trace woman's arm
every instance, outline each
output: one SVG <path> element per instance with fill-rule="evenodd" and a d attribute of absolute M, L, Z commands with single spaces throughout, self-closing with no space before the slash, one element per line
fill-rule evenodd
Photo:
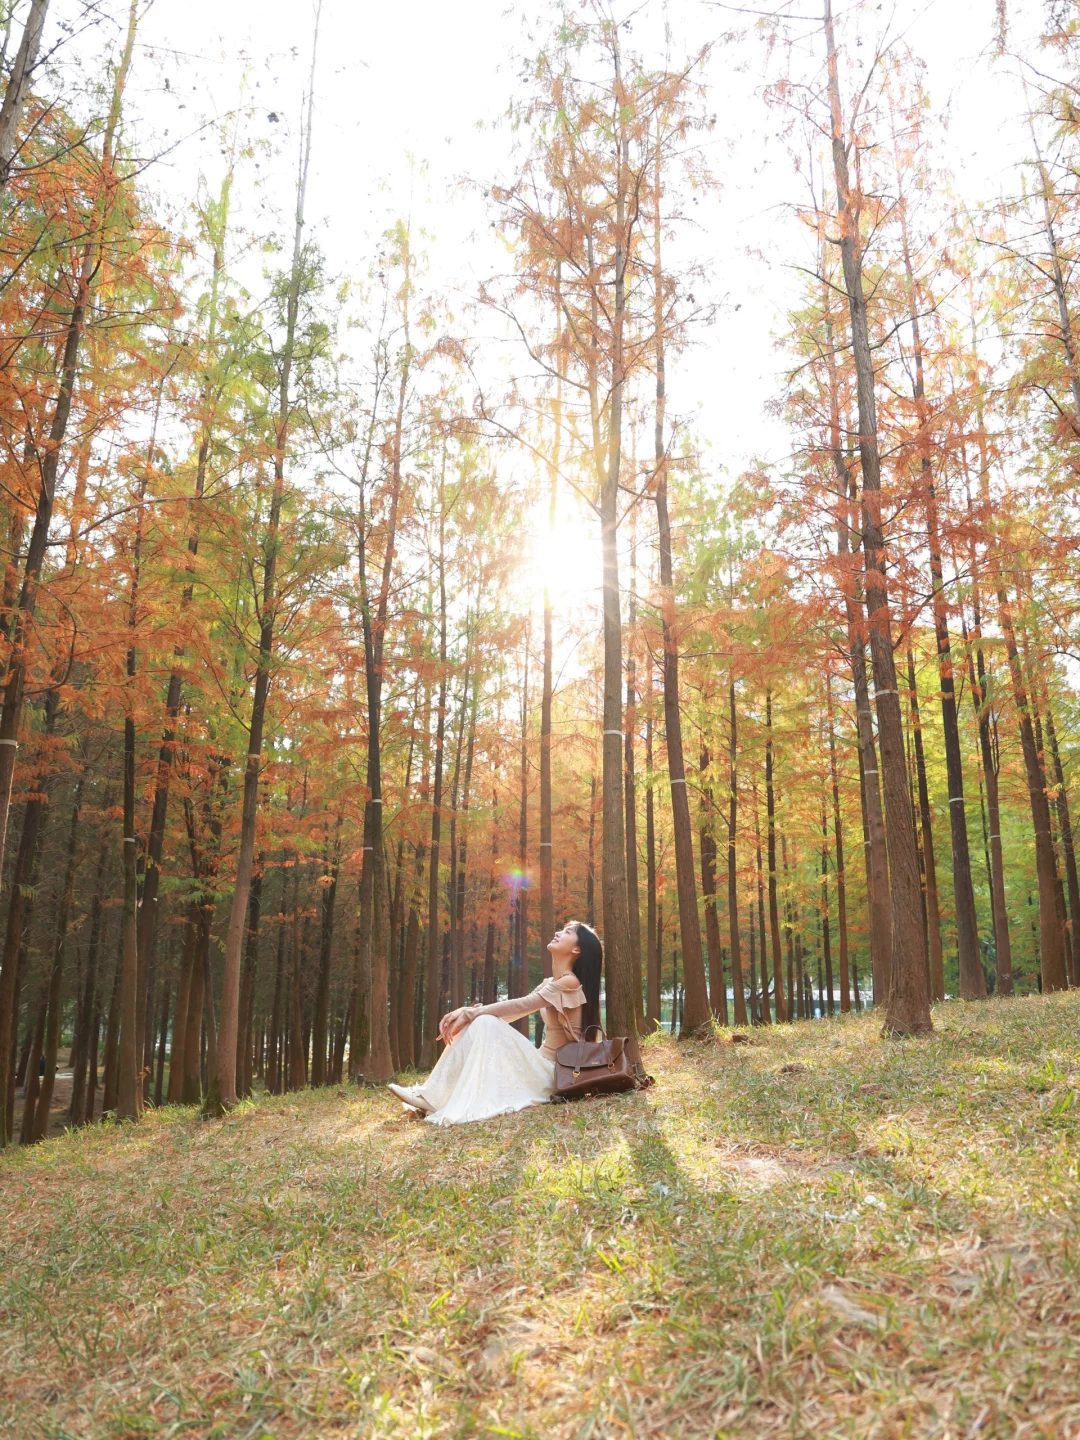
<path fill-rule="evenodd" d="M 510 1023 L 540 1010 L 548 1001 L 537 989 L 524 996 L 510 998 L 484 1005 L 466 1006 L 445 1015 L 440 1022 L 440 1033 L 445 1041 L 449 1041 L 464 1030 L 472 1021 L 482 1015 L 490 1015 Z"/>

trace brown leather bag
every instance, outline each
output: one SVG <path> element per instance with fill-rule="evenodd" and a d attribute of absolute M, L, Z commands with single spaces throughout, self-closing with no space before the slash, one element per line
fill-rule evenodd
<path fill-rule="evenodd" d="M 564 1045 L 556 1052 L 554 1099 L 566 1101 L 642 1088 L 652 1083 L 652 1078 L 630 1064 L 623 1037 L 607 1038 L 601 1026 L 588 1026 L 581 1039 Z M 598 1041 L 585 1038 L 590 1031 L 600 1032 Z"/>

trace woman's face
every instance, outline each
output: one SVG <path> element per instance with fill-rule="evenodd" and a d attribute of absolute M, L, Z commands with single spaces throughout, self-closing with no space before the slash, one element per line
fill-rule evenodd
<path fill-rule="evenodd" d="M 547 947 L 552 956 L 553 961 L 561 961 L 568 969 L 572 962 L 580 952 L 577 935 L 576 924 L 568 923 L 557 932 L 549 943 Z"/>

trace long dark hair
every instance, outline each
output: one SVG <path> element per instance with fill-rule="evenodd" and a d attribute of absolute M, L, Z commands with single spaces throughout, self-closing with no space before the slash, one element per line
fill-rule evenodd
<path fill-rule="evenodd" d="M 603 948 L 601 940 L 593 928 L 584 922 L 569 921 L 575 928 L 580 952 L 573 962 L 573 971 L 586 996 L 582 1019 L 582 1035 L 591 1026 L 600 1026 L 600 990 L 603 959 Z"/>

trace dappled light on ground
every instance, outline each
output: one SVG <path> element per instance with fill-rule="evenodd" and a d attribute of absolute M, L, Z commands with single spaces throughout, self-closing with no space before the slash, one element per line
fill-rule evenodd
<path fill-rule="evenodd" d="M 1070 1436 L 1080 1426 L 1076 1227 L 1080 1189 L 1080 999 L 1069 996 L 937 1009 L 934 1037 L 905 1045 L 882 1040 L 873 1017 L 755 1032 L 751 1044 L 650 1042 L 647 1060 L 659 1083 L 647 1093 L 520 1113 L 470 1127 L 443 1129 L 409 1121 L 385 1093 L 338 1089 L 259 1099 L 220 1124 L 164 1109 L 136 1128 L 96 1127 L 3 1159 L 0 1172 L 7 1207 L 0 1299 L 0 1433 L 92 1439 L 142 1434 L 298 1437 L 350 1434 L 401 1440 L 421 1436 L 1010 1435 Z"/>

